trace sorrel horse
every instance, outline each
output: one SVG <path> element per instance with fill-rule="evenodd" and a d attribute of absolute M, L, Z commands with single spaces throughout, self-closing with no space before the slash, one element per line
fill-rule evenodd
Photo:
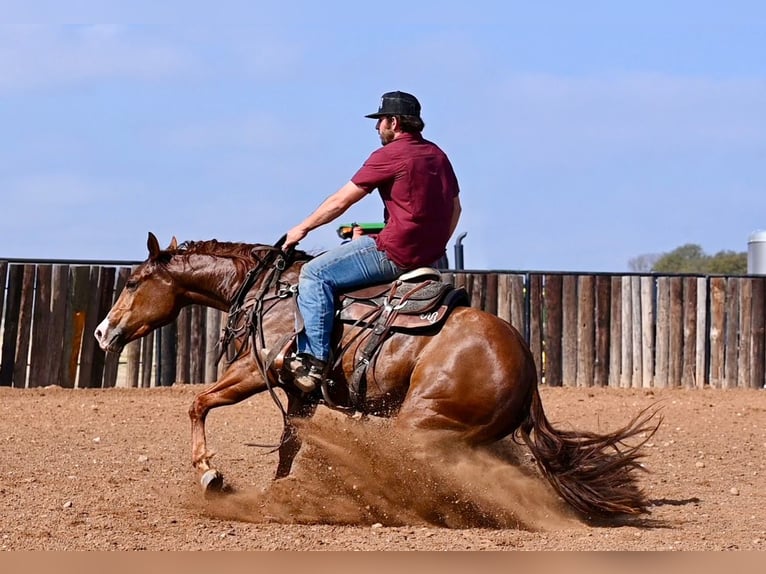
<path fill-rule="evenodd" d="M 523 441 L 531 451 L 542 474 L 564 500 L 585 517 L 646 513 L 649 504 L 636 479 L 645 438 L 632 445 L 625 442 L 643 433 L 649 438 L 660 424 L 649 423 L 656 412 L 641 411 L 628 425 L 608 434 L 558 430 L 548 422 L 540 399 L 536 366 L 525 340 L 510 324 L 496 316 L 471 307 L 456 307 L 438 331 L 419 336 L 397 331 L 384 341 L 374 368 L 374 377 L 358 411 L 391 417 L 399 428 L 428 431 L 429 435 L 468 445 L 487 445 L 509 436 Z M 173 320 L 184 305 L 199 304 L 227 311 L 243 292 L 242 284 L 251 277 L 250 298 L 259 293 L 260 330 L 265 348 L 279 345 L 294 331 L 296 307 L 288 285 L 296 285 L 301 267 L 311 256 L 296 251 L 281 271 L 279 283 L 265 284 L 272 260 L 284 261 L 281 250 L 272 246 L 210 241 L 187 242 L 178 246 L 175 237 L 164 251 L 153 234 L 148 235 L 149 258 L 132 272 L 119 298 L 94 333 L 102 349 L 118 353 L 128 343 Z M 205 419 L 211 409 L 237 403 L 276 384 L 288 397 L 276 479 L 287 476 L 301 443 L 292 423 L 301 417 L 310 417 L 324 400 L 318 393 L 304 394 L 288 383 L 273 382 L 252 343 L 247 352 L 238 354 L 219 379 L 197 394 L 189 410 L 192 433 L 192 461 L 204 489 L 215 490 L 223 488 L 222 474 L 212 467 L 206 446 Z M 330 377 L 336 383 L 326 404 L 341 407 L 349 405 L 348 382 L 355 366 L 353 351 L 337 362 Z M 341 334 L 342 342 L 352 341 L 362 327 L 346 326 Z"/>

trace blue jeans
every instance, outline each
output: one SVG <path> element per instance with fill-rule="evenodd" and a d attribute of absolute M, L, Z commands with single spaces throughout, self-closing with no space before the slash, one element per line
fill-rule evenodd
<path fill-rule="evenodd" d="M 302 267 L 299 278 L 297 303 L 304 322 L 304 330 L 297 335 L 297 353 L 307 353 L 324 362 L 330 358 L 331 342 L 335 309 L 335 295 L 339 290 L 395 280 L 402 272 L 394 263 L 389 260 L 384 252 L 378 250 L 374 239 L 368 236 L 363 236 L 326 252 L 311 260 Z"/>

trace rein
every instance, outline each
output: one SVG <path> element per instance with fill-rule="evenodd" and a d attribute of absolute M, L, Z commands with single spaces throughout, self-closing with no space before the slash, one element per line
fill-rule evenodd
<path fill-rule="evenodd" d="M 263 328 L 264 304 L 274 300 L 283 299 L 294 295 L 295 290 L 280 280 L 282 272 L 290 266 L 294 253 L 294 247 L 284 251 L 280 248 L 286 239 L 286 235 L 276 242 L 271 250 L 262 258 L 257 257 L 257 264 L 247 274 L 235 296 L 229 311 L 227 323 L 218 342 L 219 348 L 218 361 L 220 361 L 232 341 L 248 335 L 252 336 L 252 350 L 253 358 L 265 382 L 270 395 L 282 414 L 284 426 L 289 425 L 287 412 L 274 389 L 275 384 L 269 375 L 269 362 L 264 363 L 260 351 L 265 347 L 265 338 Z M 248 309 L 245 303 L 248 295 L 261 277 L 263 277 L 258 290 L 253 298 L 252 308 Z M 230 364 L 242 357 L 247 348 L 247 344 L 242 344 L 236 351 L 235 355 L 226 361 Z M 265 445 L 249 443 L 247 445 L 278 449 L 281 445 Z M 292 334 L 288 334 L 278 347 L 283 345 Z M 273 287 L 275 294 L 270 297 L 266 297 Z"/>
<path fill-rule="evenodd" d="M 218 361 L 220 361 L 230 343 L 249 331 L 257 331 L 259 341 L 263 347 L 264 339 L 262 327 L 263 306 L 266 294 L 273 286 L 279 283 L 279 279 L 283 271 L 288 268 L 294 254 L 294 247 L 282 252 L 281 246 L 286 238 L 286 234 L 279 239 L 265 257 L 258 259 L 256 266 L 249 270 L 234 298 L 228 313 L 228 319 L 219 341 L 219 347 Z M 261 274 L 268 271 L 270 265 L 270 275 L 261 283 L 261 287 L 255 298 L 254 306 L 246 320 L 242 320 L 248 310 L 245 304 L 247 296 L 255 285 Z M 276 293 L 276 298 L 284 298 L 292 294 L 292 290 L 283 288 Z M 244 344 L 228 362 L 232 363 L 241 357 L 245 348 Z"/>

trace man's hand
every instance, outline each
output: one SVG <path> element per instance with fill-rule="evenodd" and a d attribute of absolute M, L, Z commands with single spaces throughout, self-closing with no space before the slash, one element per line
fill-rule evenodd
<path fill-rule="evenodd" d="M 287 232 L 286 238 L 281 249 L 286 250 L 298 244 L 301 240 L 307 236 L 308 232 L 305 228 L 299 225 L 293 228 Z"/>

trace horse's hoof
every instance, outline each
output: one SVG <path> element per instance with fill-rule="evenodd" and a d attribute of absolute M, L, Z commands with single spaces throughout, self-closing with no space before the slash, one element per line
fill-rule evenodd
<path fill-rule="evenodd" d="M 201 476 L 200 481 L 203 490 L 206 494 L 221 493 L 223 490 L 223 482 L 224 484 L 223 475 L 217 470 L 213 469 L 209 469 Z"/>

